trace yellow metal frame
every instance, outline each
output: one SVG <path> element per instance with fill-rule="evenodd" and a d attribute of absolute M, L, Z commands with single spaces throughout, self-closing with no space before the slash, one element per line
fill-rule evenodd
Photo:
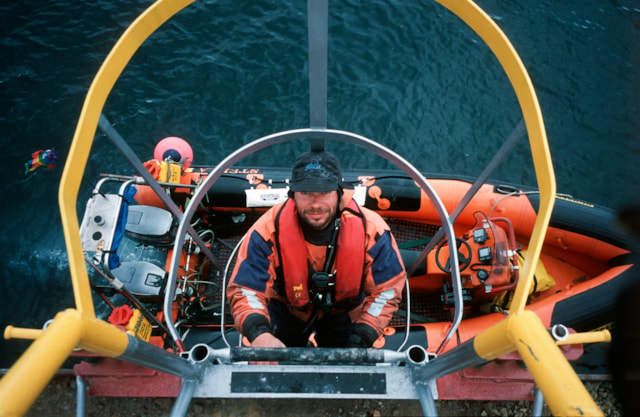
<path fill-rule="evenodd" d="M 532 83 L 522 61 L 506 36 L 490 17 L 470 0 L 436 0 L 459 17 L 482 38 L 502 65 L 516 93 L 526 124 L 540 196 L 540 206 L 528 247 L 528 256 L 520 272 L 520 278 L 512 301 L 510 314 L 505 320 L 477 335 L 474 340 L 474 350 L 483 359 L 492 360 L 504 354 L 517 350 L 543 393 L 545 399 L 554 415 L 602 415 L 602 411 L 597 406 L 538 317 L 533 313 L 525 310 L 526 300 L 533 282 L 533 277 L 539 258 L 555 201 L 556 189 L 555 178 L 542 115 Z"/>
<path fill-rule="evenodd" d="M 579 415 L 598 416 L 603 414 L 586 389 L 536 314 L 530 311 L 526 310 L 521 312 L 511 313 L 509 317 L 475 337 L 474 344 L 474 349 L 479 356 L 487 360 L 493 360 L 504 354 L 512 352 L 517 350 L 540 389 L 553 414 L 565 416 Z"/>
<path fill-rule="evenodd" d="M 84 314 L 94 316 L 94 309 L 89 282 L 79 230 L 79 225 L 76 208 L 79 189 L 103 107 L 109 94 L 128 62 L 141 45 L 150 35 L 175 14 L 195 0 L 159 0 L 146 10 L 125 32 L 113 48 L 98 72 L 90 88 L 82 110 L 62 176 L 58 197 L 74 292 L 76 308 Z"/>
<path fill-rule="evenodd" d="M 73 350 L 79 348 L 98 353 L 105 356 L 116 357 L 124 352 L 128 344 L 128 339 L 125 333 L 107 322 L 85 315 L 74 309 L 71 309 L 58 313 L 46 330 L 42 332 L 27 350 L 0 381 L 0 416 L 23 416 Z"/>
<path fill-rule="evenodd" d="M 527 129 L 540 196 L 540 207 L 528 247 L 528 255 L 520 272 L 520 277 L 511 306 L 511 312 L 517 312 L 522 311 L 526 304 L 526 300 L 533 281 L 533 275 L 538 262 L 554 203 L 556 192 L 555 177 L 543 120 L 539 104 L 532 83 L 526 70 L 517 53 L 506 36 L 490 17 L 481 9 L 470 0 L 436 0 L 455 14 L 479 35 L 492 51 L 502 66 L 514 89 L 522 111 Z"/>
<path fill-rule="evenodd" d="M 125 333 L 106 322 L 96 319 L 80 236 L 76 208 L 78 193 L 103 106 L 114 84 L 133 55 L 143 42 L 167 20 L 195 0 L 158 0 L 128 28 L 110 53 L 93 81 L 84 104 L 63 173 L 59 193 L 59 203 L 77 311 L 70 309 L 58 314 L 50 326 L 44 331 L 8 328 L 4 336 L 35 338 L 34 342 L 0 382 L 0 415 L 7 416 L 23 415 L 73 349 L 78 347 L 110 357 L 117 357 L 126 350 L 128 341 Z M 529 244 L 529 254 L 522 268 L 509 317 L 474 338 L 474 349 L 480 357 L 489 360 L 516 350 L 520 353 L 554 414 L 559 415 L 603 415 L 600 411 L 536 315 L 524 308 L 550 219 L 556 192 L 555 179 L 541 111 L 528 73 L 510 42 L 493 20 L 470 0 L 435 0 L 459 17 L 481 37 L 497 57 L 513 86 L 522 110 L 527 128 L 541 200 L 538 215 Z"/>

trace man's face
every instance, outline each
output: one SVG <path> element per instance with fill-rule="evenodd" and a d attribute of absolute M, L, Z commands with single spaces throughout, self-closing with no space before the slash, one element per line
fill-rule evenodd
<path fill-rule="evenodd" d="M 295 192 L 293 197 L 300 217 L 312 227 L 318 230 L 322 230 L 326 228 L 334 218 L 336 213 L 338 202 L 338 194 L 336 190 L 328 192 Z"/>

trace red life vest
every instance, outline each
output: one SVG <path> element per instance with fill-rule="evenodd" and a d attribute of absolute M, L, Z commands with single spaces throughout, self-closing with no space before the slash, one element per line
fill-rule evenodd
<path fill-rule="evenodd" d="M 290 198 L 282 207 L 276 219 L 277 243 L 279 249 L 284 286 L 289 303 L 295 307 L 303 307 L 309 304 L 309 269 L 306 248 L 306 244 L 295 207 L 295 203 Z M 341 224 L 338 236 L 335 266 L 336 273 L 335 282 L 335 302 L 359 296 L 362 279 L 365 256 L 365 232 L 363 216 L 355 202 L 352 199 L 341 215 Z"/>

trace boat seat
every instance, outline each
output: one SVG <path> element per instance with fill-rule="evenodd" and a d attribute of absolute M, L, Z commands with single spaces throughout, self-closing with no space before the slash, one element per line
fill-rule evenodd
<path fill-rule="evenodd" d="M 110 270 L 114 277 L 121 281 L 127 290 L 137 296 L 143 301 L 158 301 L 162 299 L 166 276 L 166 271 L 158 266 L 149 262 L 143 261 L 130 261 L 122 262 L 117 268 Z"/>
<path fill-rule="evenodd" d="M 411 266 L 415 261 L 418 257 L 422 251 L 406 249 L 399 249 L 400 251 L 401 258 L 405 268 L 405 270 L 411 267 Z M 420 276 L 426 274 L 426 260 L 418 265 L 412 276 Z"/>
<path fill-rule="evenodd" d="M 128 214 L 125 232 L 129 238 L 140 243 L 152 245 L 164 246 L 173 244 L 175 228 L 176 224 L 171 213 L 166 210 L 157 207 L 144 205 L 130 205 L 128 209 Z"/>

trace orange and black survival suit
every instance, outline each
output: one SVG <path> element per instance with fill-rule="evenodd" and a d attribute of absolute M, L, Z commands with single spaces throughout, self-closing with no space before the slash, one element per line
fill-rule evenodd
<path fill-rule="evenodd" d="M 250 229 L 240 247 L 237 261 L 227 291 L 236 328 L 252 342 L 259 334 L 271 332 L 287 346 L 306 346 L 312 332 L 319 347 L 370 347 L 382 333 L 400 303 L 406 276 L 396 243 L 386 223 L 377 213 L 359 206 L 349 196 L 341 206 L 340 215 L 333 226 L 322 232 L 311 230 L 299 221 L 294 201 L 290 199 L 271 208 Z"/>

